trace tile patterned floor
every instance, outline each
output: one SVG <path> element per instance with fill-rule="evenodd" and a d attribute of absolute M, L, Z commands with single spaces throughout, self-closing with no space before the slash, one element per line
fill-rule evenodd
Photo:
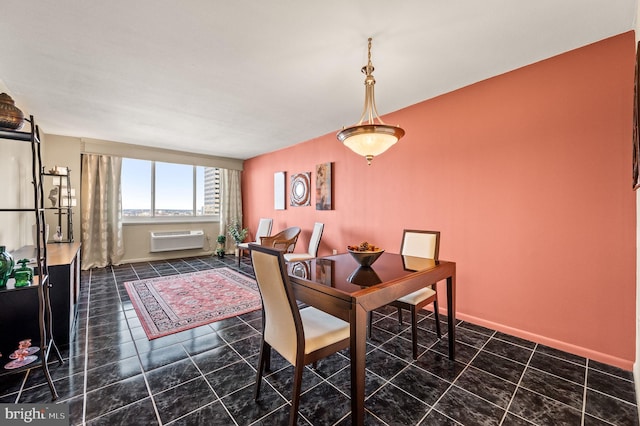
<path fill-rule="evenodd" d="M 252 399 L 261 326 L 259 311 L 154 340 L 148 341 L 124 289 L 123 282 L 144 278 L 190 272 L 221 266 L 236 267 L 236 257 L 221 259 L 205 257 L 125 265 L 83 272 L 77 329 L 71 344 L 61 348 L 66 361 L 63 366 L 54 365 L 51 370 L 62 403 L 68 404 L 73 425 L 274 425 L 287 423 L 293 368 L 280 357 L 274 357 L 271 372 L 265 379 L 259 404 Z M 427 311 L 420 321 L 421 354 L 416 362 L 411 359 L 410 332 L 407 325 L 399 326 L 392 309 L 374 313 L 374 334 L 368 345 L 366 391 L 366 425 L 639 425 L 632 373 L 466 322 L 457 323 L 457 361 L 447 360 L 447 339 L 437 339 L 434 320 Z M 320 362 L 316 369 L 307 368 L 304 374 L 299 424 L 328 425 L 350 425 L 348 350 Z M 0 384 L 0 403 L 20 403 L 49 402 L 50 394 L 39 369 L 24 375 L 10 376 Z M 252 275 L 251 265 L 244 260 L 240 271 Z"/>

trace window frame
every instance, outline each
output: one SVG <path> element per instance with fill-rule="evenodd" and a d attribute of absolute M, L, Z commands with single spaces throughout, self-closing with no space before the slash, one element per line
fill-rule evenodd
<path fill-rule="evenodd" d="M 204 215 L 197 215 L 197 167 L 221 169 L 219 167 L 203 166 L 192 164 L 174 163 L 167 161 L 145 160 L 151 162 L 151 172 L 149 177 L 151 180 L 150 190 L 151 194 L 150 216 L 128 216 L 124 215 L 124 205 L 121 206 L 121 215 L 123 225 L 142 224 L 160 224 L 183 223 L 208 223 L 219 222 L 220 218 L 220 214 Z M 156 216 L 156 162 L 192 166 L 192 180 L 193 184 L 192 205 L 192 216 Z M 129 159 L 134 160 L 139 160 L 135 158 L 123 157 L 123 160 Z M 218 202 L 219 200 L 219 191 L 218 193 Z"/>

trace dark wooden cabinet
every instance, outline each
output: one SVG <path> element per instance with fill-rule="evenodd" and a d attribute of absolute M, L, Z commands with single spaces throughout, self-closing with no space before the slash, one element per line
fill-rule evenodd
<path fill-rule="evenodd" d="M 1 365 L 3 365 L 10 361 L 9 356 L 18 346 L 18 341 L 26 339 L 32 339 L 35 345 L 39 345 L 40 337 L 38 298 L 38 290 L 37 286 L 30 286 L 17 289 L 8 288 L 7 290 L 0 292 L 0 333 L 2 337 L 0 340 Z"/>
<path fill-rule="evenodd" d="M 59 344 L 67 344 L 70 339 L 70 334 L 74 331 L 80 280 L 80 266 L 81 244 L 77 242 L 66 243 L 48 244 L 49 266 L 49 279 L 51 284 L 50 297 L 52 308 L 53 321 L 52 323 L 54 340 Z"/>
<path fill-rule="evenodd" d="M 69 343 L 71 334 L 75 328 L 76 310 L 76 305 L 78 298 L 80 278 L 80 256 L 81 244 L 77 241 L 72 243 L 59 243 L 47 244 L 49 279 L 49 296 L 51 307 L 52 323 L 52 334 L 55 341 L 58 345 Z M 30 286 L 0 293 L 0 333 L 2 337 L 0 346 L 6 341 L 15 346 L 19 340 L 30 338 L 35 339 L 39 336 L 38 317 L 38 301 L 37 286 Z M 14 252 L 16 256 L 23 258 L 32 256 L 35 249 L 30 245 Z M 10 348 L 0 347 L 0 353 L 9 353 Z"/>

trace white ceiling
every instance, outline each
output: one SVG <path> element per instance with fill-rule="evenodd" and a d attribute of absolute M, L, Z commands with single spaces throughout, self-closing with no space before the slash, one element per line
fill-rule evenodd
<path fill-rule="evenodd" d="M 108 140 L 244 159 L 315 138 L 355 123 L 360 118 L 364 96 L 364 77 L 359 70 L 366 62 L 367 37 L 373 37 L 372 60 L 375 67 L 377 108 L 382 115 L 450 91 L 596 41 L 634 29 L 638 0 L 415 0 L 233 1 L 207 0 L 2 0 L 0 7 L 0 82 L 23 110 L 33 114 L 46 133 Z"/>

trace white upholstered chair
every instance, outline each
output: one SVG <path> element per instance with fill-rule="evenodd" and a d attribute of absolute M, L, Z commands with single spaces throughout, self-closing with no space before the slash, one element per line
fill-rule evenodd
<path fill-rule="evenodd" d="M 270 370 L 270 357 L 272 348 L 294 366 L 294 374 L 291 411 L 289 425 L 296 425 L 304 366 L 313 363 L 349 346 L 350 328 L 349 323 L 313 307 L 299 309 L 287 272 L 282 250 L 250 243 L 249 248 L 257 282 L 262 300 L 262 337 L 256 377 L 255 400 L 259 399 L 263 370 Z"/>
<path fill-rule="evenodd" d="M 255 239 L 255 243 L 260 243 L 262 237 L 270 236 L 272 228 L 273 219 L 269 218 L 261 218 L 256 232 Z M 244 250 L 248 250 L 248 243 L 241 243 L 237 245 L 238 251 L 238 267 L 240 267 L 241 259 L 243 255 Z"/>
<path fill-rule="evenodd" d="M 308 253 L 285 253 L 284 256 L 285 261 L 289 262 L 292 261 L 302 261 L 315 258 L 317 254 L 323 232 L 324 224 L 315 222 L 313 230 L 309 242 Z"/>
<path fill-rule="evenodd" d="M 417 312 L 427 305 L 433 302 L 437 336 L 441 338 L 441 332 L 439 318 L 438 307 L 437 290 L 436 283 L 426 283 L 425 287 L 398 299 L 389 305 L 397 307 L 399 323 L 402 325 L 402 309 L 406 309 L 410 311 L 411 317 L 411 326 L 413 353 L 413 358 L 417 359 Z M 440 232 L 436 231 L 414 230 L 404 230 L 401 246 L 401 254 L 405 256 L 438 260 L 439 251 Z M 371 333 L 371 317 L 369 317 L 370 326 L 369 330 Z"/>

